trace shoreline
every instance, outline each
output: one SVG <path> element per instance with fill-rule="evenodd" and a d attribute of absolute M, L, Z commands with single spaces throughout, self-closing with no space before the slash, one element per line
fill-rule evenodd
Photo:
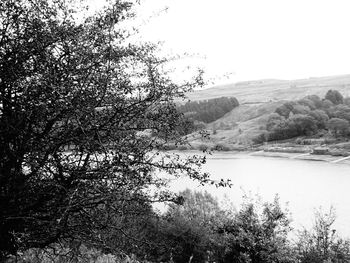
<path fill-rule="evenodd" d="M 214 157 L 216 154 L 225 155 L 231 155 L 254 156 L 261 157 L 280 158 L 294 160 L 311 161 L 315 161 L 326 162 L 334 164 L 345 164 L 350 165 L 350 158 L 343 160 L 345 156 L 336 156 L 328 154 L 313 154 L 309 152 L 298 152 L 278 151 L 274 150 L 272 151 L 260 149 L 256 148 L 258 149 L 253 150 L 249 149 L 241 150 L 232 150 L 226 151 L 214 150 L 210 151 L 213 155 L 208 155 L 208 159 L 217 159 Z M 175 152 L 191 152 L 198 153 L 198 152 L 202 153 L 204 152 L 196 149 L 191 149 L 187 150 L 179 150 Z M 229 159 L 231 158 L 226 158 Z"/>
<path fill-rule="evenodd" d="M 344 157 L 323 154 L 301 153 L 276 152 L 263 151 L 259 152 L 253 153 L 250 155 L 255 156 L 267 157 L 282 158 L 297 160 L 314 161 L 319 161 L 333 163 L 343 163 L 350 164 L 350 160 L 346 160 L 338 162 L 336 162 Z"/>

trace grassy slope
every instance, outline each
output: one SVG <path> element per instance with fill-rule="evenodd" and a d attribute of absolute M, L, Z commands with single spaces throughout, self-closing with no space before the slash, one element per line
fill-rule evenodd
<path fill-rule="evenodd" d="M 262 80 L 239 83 L 215 87 L 191 93 L 187 96 L 192 100 L 201 100 L 225 96 L 229 97 L 233 96 L 238 99 L 241 105 L 214 122 L 207 125 L 208 130 L 216 130 L 217 133 L 211 135 L 211 144 L 219 143 L 232 144 L 240 143 L 245 144 L 250 143 L 252 138 L 263 132 L 268 117 L 272 112 L 286 100 L 294 100 L 302 98 L 308 95 L 316 94 L 323 98 L 326 93 L 329 89 L 335 89 L 341 92 L 345 96 L 350 96 L 350 75 L 337 76 L 305 79 L 291 81 L 277 80 Z M 200 143 L 197 139 L 192 141 Z"/>
<path fill-rule="evenodd" d="M 345 96 L 350 96 L 350 75 L 340 75 L 342 76 L 337 76 L 314 78 L 294 80 L 261 80 L 245 82 L 241 82 L 233 84 L 218 86 L 203 90 L 193 92 L 187 95 L 192 100 L 201 100 L 225 96 L 227 97 L 234 96 L 242 103 L 247 102 L 262 102 L 275 101 L 287 99 L 291 100 L 301 98 L 308 95 L 314 94 L 322 96 L 330 89 L 337 89 Z"/>

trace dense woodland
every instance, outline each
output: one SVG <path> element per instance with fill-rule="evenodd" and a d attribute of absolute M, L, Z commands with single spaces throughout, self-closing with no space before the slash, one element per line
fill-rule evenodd
<path fill-rule="evenodd" d="M 316 95 L 311 95 L 299 100 L 286 102 L 275 110 L 275 112 L 270 115 L 266 127 L 267 133 L 262 134 L 254 140 L 257 142 L 281 140 L 288 139 L 300 136 L 306 136 L 317 135 L 322 136 L 327 134 L 336 137 L 343 137 L 348 138 L 350 134 L 350 98 L 344 98 L 342 94 L 336 90 L 329 90 L 323 99 Z"/>
<path fill-rule="evenodd" d="M 184 113 L 187 117 L 200 122 L 209 123 L 214 121 L 222 117 L 236 107 L 240 105 L 237 99 L 233 97 L 227 98 L 229 97 L 221 97 L 217 98 L 199 101 L 191 101 L 187 102 L 183 105 L 178 106 L 178 110 L 182 113 Z"/>

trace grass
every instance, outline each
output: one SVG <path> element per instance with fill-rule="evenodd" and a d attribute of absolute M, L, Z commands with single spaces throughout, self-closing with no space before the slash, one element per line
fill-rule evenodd
<path fill-rule="evenodd" d="M 330 89 L 336 89 L 346 96 L 350 96 L 350 75 L 342 75 L 338 76 L 333 76 L 313 78 L 293 80 L 277 80 L 269 79 L 265 80 L 249 81 L 213 87 L 208 89 L 196 91 L 188 94 L 188 97 L 192 100 L 203 100 L 225 96 L 229 97 L 233 96 L 237 98 L 241 103 L 263 102 L 285 100 L 295 100 L 311 94 L 322 96 Z"/>

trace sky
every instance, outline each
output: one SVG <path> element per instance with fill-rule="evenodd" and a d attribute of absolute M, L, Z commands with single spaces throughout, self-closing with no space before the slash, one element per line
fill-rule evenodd
<path fill-rule="evenodd" d="M 173 53 L 187 52 L 201 55 L 194 61 L 204 68 L 208 76 L 214 77 L 217 84 L 249 80 L 270 78 L 279 79 L 294 79 L 323 76 L 346 74 L 350 73 L 350 13 L 350 0 L 199 0 L 142 0 L 140 6 L 137 10 L 140 20 L 144 22 L 140 30 L 143 39 L 151 41 L 164 41 L 163 49 Z M 167 11 L 160 11 L 167 7 Z"/>

